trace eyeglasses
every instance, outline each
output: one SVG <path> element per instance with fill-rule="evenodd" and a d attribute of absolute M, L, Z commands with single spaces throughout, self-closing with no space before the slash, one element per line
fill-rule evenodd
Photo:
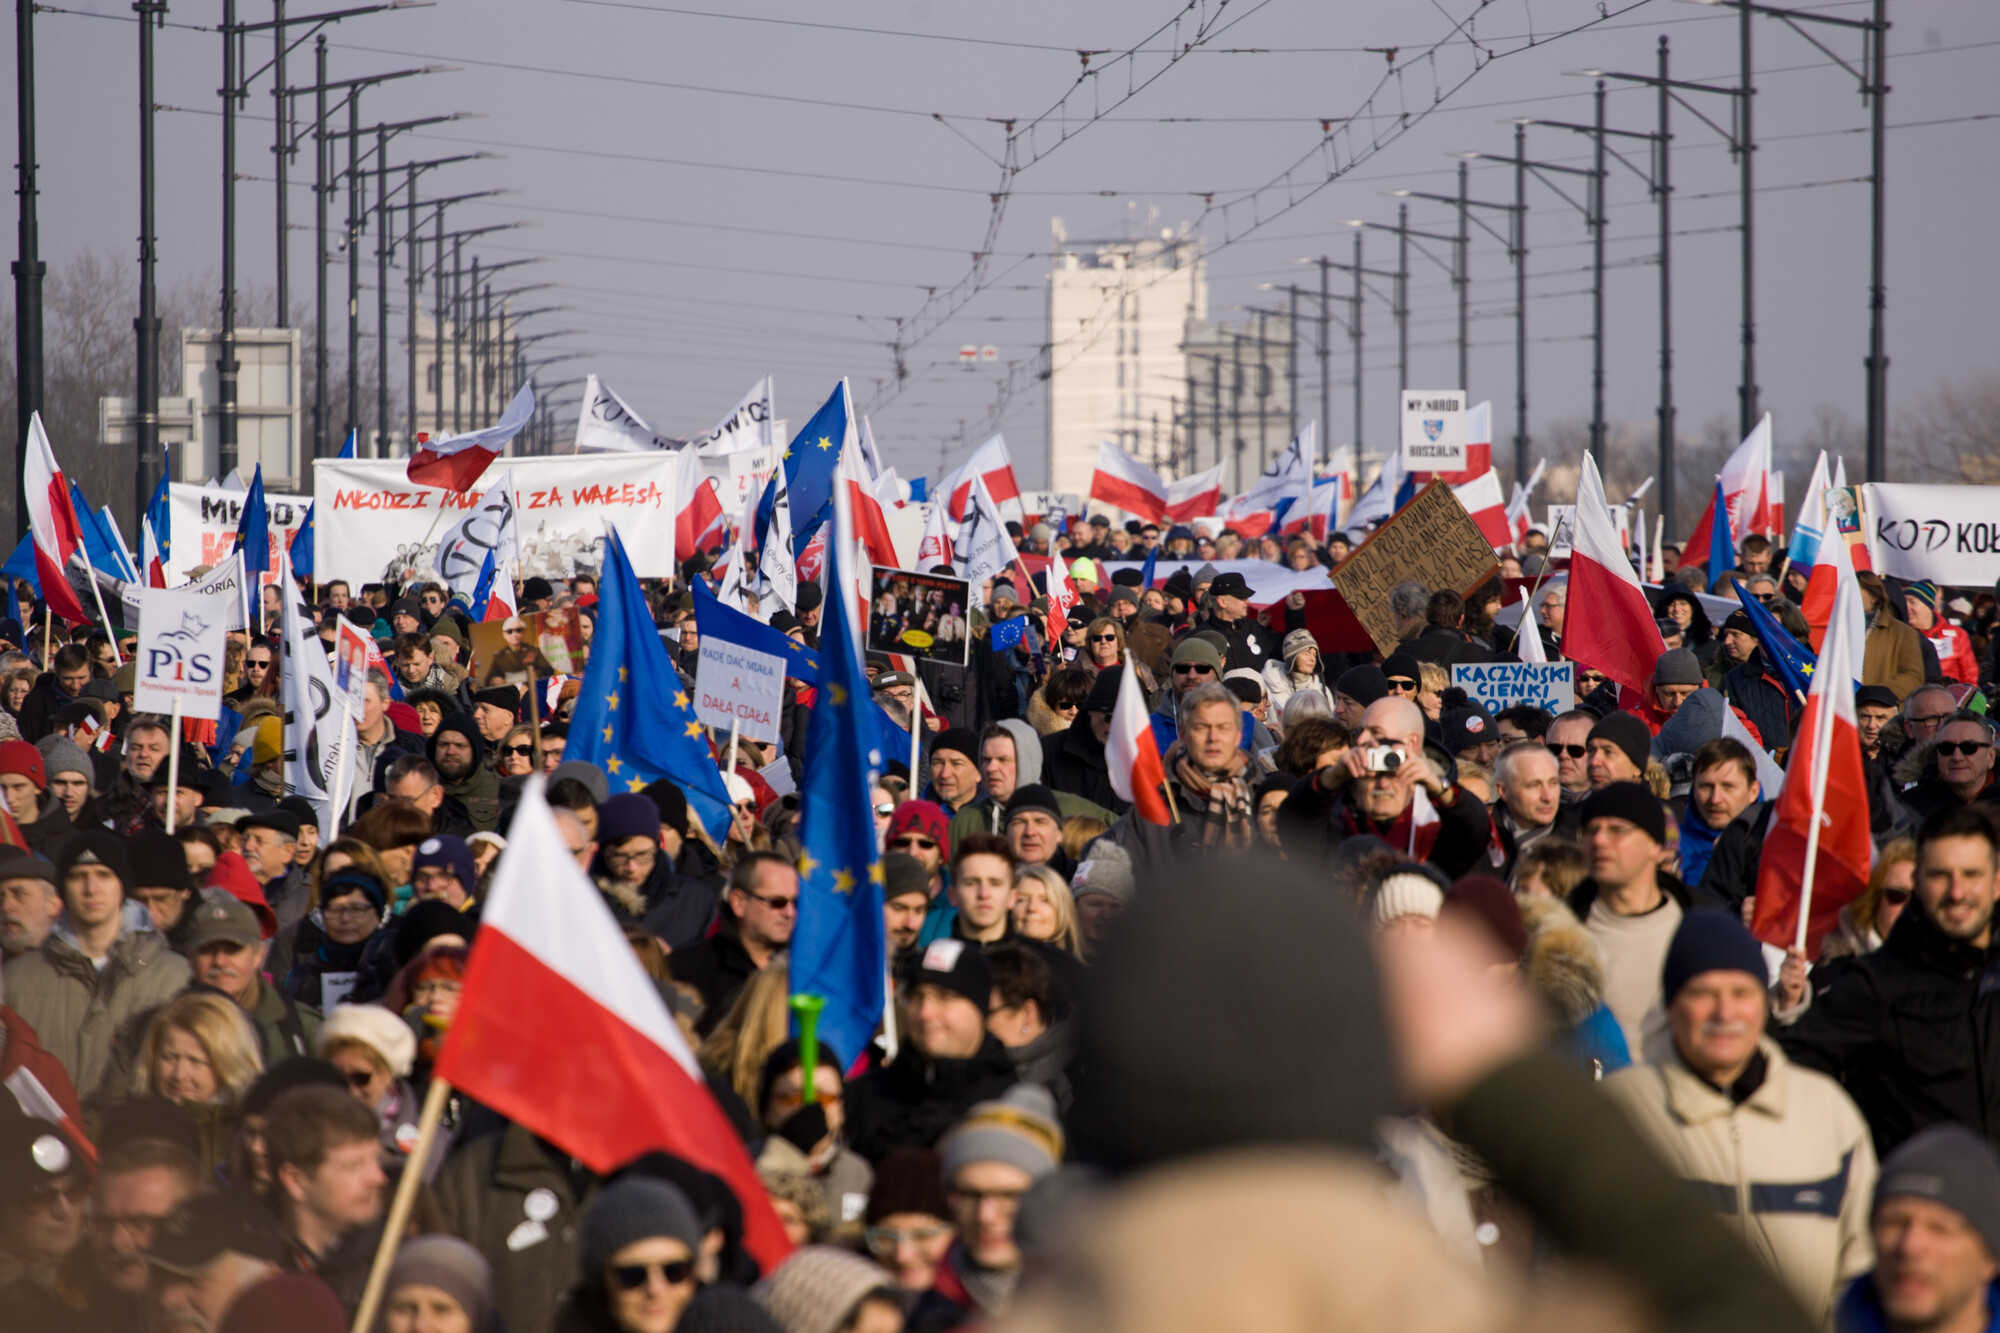
<path fill-rule="evenodd" d="M 1575 759 L 1585 758 L 1588 753 L 1588 745 L 1578 744 L 1558 744 L 1545 742 L 1546 748 L 1551 752 L 1559 756 Z"/>
<path fill-rule="evenodd" d="M 1191 674 L 1213 674 L 1213 669 L 1205 664 L 1197 663 L 1175 664 L 1172 669 L 1174 675 Z"/>
<path fill-rule="evenodd" d="M 695 1266 L 690 1258 L 671 1262 L 615 1266 L 609 1270 L 613 1280 L 622 1291 L 634 1291 L 646 1286 L 656 1273 L 668 1286 L 679 1286 L 691 1280 Z"/>
<path fill-rule="evenodd" d="M 79 1177 L 71 1177 L 64 1180 L 34 1187 L 27 1194 L 23 1204 L 30 1210 L 40 1210 L 52 1206 L 59 1197 L 73 1206 L 79 1206 L 87 1197 L 90 1191 L 87 1182 Z"/>
<path fill-rule="evenodd" d="M 534 748 L 532 744 L 518 744 L 510 746 L 503 747 L 503 752 L 511 756 L 526 757 L 532 755 Z"/>
<path fill-rule="evenodd" d="M 1092 635 L 1088 636 L 1088 641 L 1092 643 L 1115 643 L 1118 639 L 1118 635 L 1111 633 L 1105 633 L 1106 634 Z"/>
<path fill-rule="evenodd" d="M 913 835 L 904 835 L 891 840 L 889 845 L 892 850 L 914 849 L 928 851 L 938 849 L 939 843 L 935 840 Z"/>
<path fill-rule="evenodd" d="M 1401 692 L 1416 693 L 1420 688 L 1420 682 L 1406 678 L 1400 677 L 1396 678 L 1388 678 L 1386 682 L 1387 688 L 1392 692 Z"/>
<path fill-rule="evenodd" d="M 435 998 L 458 995 L 462 992 L 462 984 L 458 981 L 442 979 L 429 979 L 417 983 L 410 988 L 411 999 L 420 1004 L 425 1004 Z"/>
<path fill-rule="evenodd" d="M 788 897 L 773 895 L 763 895 L 744 890 L 746 896 L 761 904 L 768 909 L 775 912 L 783 912 L 789 910 L 796 910 L 799 901 L 797 896 Z"/>
<path fill-rule="evenodd" d="M 1946 712 L 1933 715 L 1913 717 L 1909 719 L 1912 725 L 1934 728 L 1955 715 L 1950 712 Z"/>
<path fill-rule="evenodd" d="M 1027 1190 L 989 1190 L 985 1191 L 948 1187 L 946 1192 L 951 1198 L 977 1206 L 988 1201 L 997 1202 L 1005 1208 L 1017 1209 Z"/>
<path fill-rule="evenodd" d="M 1972 756 L 1989 747 L 1988 743 L 1979 741 L 1962 741 L 1958 742 L 1939 742 L 1936 747 L 1936 752 L 1941 755 L 1951 755 Z"/>
<path fill-rule="evenodd" d="M 602 854 L 607 865 L 630 865 L 655 859 L 658 850 L 650 845 L 633 851 L 604 850 Z"/>
<path fill-rule="evenodd" d="M 370 904 L 356 904 L 325 906 L 321 910 L 322 916 L 326 918 L 359 919 L 372 918 L 380 915 L 379 910 Z"/>
<path fill-rule="evenodd" d="M 1913 891 L 1909 889 L 1893 888 L 1885 888 L 1882 893 L 1883 902 L 1892 906 L 1901 906 L 1906 905 L 1913 895 Z"/>
<path fill-rule="evenodd" d="M 950 1226 L 940 1224 L 906 1229 L 883 1227 L 870 1227 L 863 1233 L 869 1249 L 879 1257 L 886 1259 L 891 1258 L 900 1245 L 906 1242 L 927 1246 L 950 1235 Z"/>

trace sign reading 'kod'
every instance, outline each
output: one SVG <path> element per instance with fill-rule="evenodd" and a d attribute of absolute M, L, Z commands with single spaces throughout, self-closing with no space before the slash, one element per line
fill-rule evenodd
<path fill-rule="evenodd" d="M 1870 561 L 1878 574 L 1910 581 L 1929 580 L 1944 586 L 1985 587 L 2000 579 L 2000 486 L 1869 484 L 1859 487 L 1860 505 L 1844 492 L 1829 493 L 1835 526 L 1846 531 L 1858 524 L 1866 536 Z"/>
<path fill-rule="evenodd" d="M 779 741 L 779 719 L 782 706 L 785 661 L 778 656 L 704 636 L 700 640 L 696 678 L 695 713 L 702 721 L 723 729 L 735 724 L 743 737 L 766 742 Z"/>
<path fill-rule="evenodd" d="M 138 641 L 132 658 L 136 669 L 132 706 L 137 712 L 170 713 L 177 707 L 182 718 L 218 719 L 222 708 L 226 610 L 221 597 L 178 590 L 144 589 L 139 591 Z"/>
<path fill-rule="evenodd" d="M 1405 469 L 1412 471 L 1463 471 L 1467 466 L 1465 422 L 1466 396 L 1463 390 L 1405 390 L 1401 394 L 1401 443 Z"/>
<path fill-rule="evenodd" d="M 1485 664 L 1453 664 L 1451 684 L 1465 690 L 1469 697 L 1483 705 L 1490 713 L 1525 704 L 1540 708 L 1556 715 L 1572 710 L 1574 694 L 1573 664 L 1569 662 L 1551 663 L 1525 663 L 1502 662 Z"/>
<path fill-rule="evenodd" d="M 599 567 L 598 544 L 611 524 L 617 527 L 640 577 L 666 577 L 675 573 L 674 516 L 679 508 L 673 480 L 674 454 L 657 452 L 499 458 L 465 493 L 413 484 L 406 477 L 406 460 L 315 460 L 316 576 L 322 583 L 339 578 L 354 584 L 439 577 L 435 564 L 438 544 L 469 511 L 476 510 L 502 471 L 513 471 L 518 577 L 560 580 Z"/>

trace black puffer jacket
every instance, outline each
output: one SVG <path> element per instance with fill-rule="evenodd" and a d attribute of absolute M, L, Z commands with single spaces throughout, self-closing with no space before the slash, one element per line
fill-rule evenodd
<path fill-rule="evenodd" d="M 1791 1060 L 1839 1079 L 1869 1122 L 1880 1157 L 1922 1128 L 1953 1120 L 1993 1140 L 2000 1132 L 2000 980 L 2000 953 L 1949 937 L 1914 903 L 1899 919 L 1880 950 L 1842 963 L 1839 974 L 1796 1024 L 1775 1033 Z"/>
<path fill-rule="evenodd" d="M 1072 793 L 1121 815 L 1130 804 L 1121 799 L 1111 785 L 1104 744 L 1096 739 L 1089 714 L 1080 712 L 1068 728 L 1041 738 L 1043 754 L 1043 782 L 1054 791 Z"/>
<path fill-rule="evenodd" d="M 932 1147 L 975 1103 L 996 1098 L 1019 1079 L 1006 1049 L 990 1035 L 970 1059 L 929 1059 L 908 1048 L 891 1066 L 872 1069 L 848 1084 L 846 1091 L 846 1133 L 851 1149 L 874 1164 L 897 1147 Z"/>

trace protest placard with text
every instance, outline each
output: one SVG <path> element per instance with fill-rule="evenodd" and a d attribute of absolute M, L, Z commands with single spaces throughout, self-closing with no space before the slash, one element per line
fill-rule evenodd
<path fill-rule="evenodd" d="M 1491 576 L 1498 568 L 1494 548 L 1446 483 L 1434 481 L 1378 529 L 1332 573 L 1334 583 L 1381 653 L 1390 655 L 1400 646 L 1397 622 L 1390 608 L 1390 593 L 1400 583 L 1415 581 L 1434 592 L 1445 588 L 1464 595 Z"/>
<path fill-rule="evenodd" d="M 1552 663 L 1501 662 L 1474 664 L 1454 664 L 1451 669 L 1453 684 L 1493 713 L 1524 704 L 1544 709 L 1554 716 L 1572 710 L 1574 698 L 1574 664 L 1565 661 Z"/>

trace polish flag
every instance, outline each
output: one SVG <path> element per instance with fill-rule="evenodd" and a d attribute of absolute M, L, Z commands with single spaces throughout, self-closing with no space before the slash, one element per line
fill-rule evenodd
<path fill-rule="evenodd" d="M 488 591 L 488 598 L 482 619 L 483 622 L 505 621 L 518 614 L 515 577 L 516 569 L 512 555 L 505 557 L 495 571 L 495 576 Z"/>
<path fill-rule="evenodd" d="M 149 516 L 141 516 L 141 577 L 146 587 L 162 589 L 167 587 L 163 560 L 159 548 L 159 544 Z"/>
<path fill-rule="evenodd" d="M 851 436 L 843 446 L 836 465 L 834 481 L 836 486 L 845 486 L 856 539 L 867 553 L 868 561 L 874 565 L 895 568 L 898 562 L 882 505 L 877 498 L 857 441 Z"/>
<path fill-rule="evenodd" d="M 1666 650 L 1653 613 L 1631 563 L 1620 544 L 1594 459 L 1587 452 L 1583 458 L 1576 500 L 1568 598 L 1570 607 L 1589 614 L 1572 614 L 1566 621 L 1563 648 L 1565 656 L 1601 670 L 1607 677 L 1644 696 L 1659 658 Z"/>
<path fill-rule="evenodd" d="M 1506 515 L 1511 535 L 1512 543 L 1517 545 L 1524 540 L 1531 525 L 1530 505 L 1532 496 L 1544 473 L 1547 461 L 1539 459 L 1525 486 L 1517 480 L 1513 485 L 1506 509 Z"/>
<path fill-rule="evenodd" d="M 1464 485 L 1491 471 L 1492 414 L 1490 401 L 1482 401 L 1467 408 L 1464 419 L 1464 426 L 1468 465 L 1461 471 L 1438 473 L 1437 477 L 1456 487 Z"/>
<path fill-rule="evenodd" d="M 1110 780 L 1116 795 L 1131 803 L 1136 817 L 1163 827 L 1173 822 L 1163 790 L 1165 777 L 1162 761 L 1129 656 L 1124 665 L 1105 748 Z"/>
<path fill-rule="evenodd" d="M 507 406 L 499 420 L 487 428 L 439 440 L 425 441 L 409 458 L 405 475 L 412 484 L 437 487 L 457 492 L 470 492 L 490 464 L 531 421 L 537 405 L 531 382 L 523 385 Z"/>
<path fill-rule="evenodd" d="M 701 550 L 720 543 L 727 535 L 727 518 L 713 482 L 704 475 L 700 455 L 695 447 L 684 447 L 676 452 L 674 459 L 674 495 L 679 508 L 675 516 L 674 547 L 676 561 L 684 560 Z"/>
<path fill-rule="evenodd" d="M 1308 522 L 1308 526 L 1312 539 L 1323 544 L 1337 522 L 1339 505 L 1345 485 L 1345 478 L 1336 477 L 1317 484 L 1311 494 Z"/>
<path fill-rule="evenodd" d="M 38 577 L 47 606 L 55 614 L 73 624 L 87 623 L 90 619 L 81 606 L 64 571 L 70 556 L 82 546 L 82 527 L 72 504 L 70 487 L 55 458 L 38 411 L 31 415 L 22 482 L 27 506 Z"/>
<path fill-rule="evenodd" d="M 1729 531 L 1739 540 L 1752 533 L 1771 534 L 1781 526 L 1770 480 L 1772 469 L 1772 422 L 1768 412 L 1725 463 L 1718 479 L 1728 510 Z M 1704 567 L 1708 563 L 1715 504 L 1712 497 L 1683 548 L 1682 563 Z"/>
<path fill-rule="evenodd" d="M 1529 589 L 1522 588 L 1523 613 L 1516 632 L 1515 654 L 1523 663 L 1536 664 L 1547 664 L 1548 659 L 1545 646 L 1541 637 L 1539 620 L 1536 616 Z"/>
<path fill-rule="evenodd" d="M 1489 469 L 1466 484 L 1454 486 L 1452 491 L 1473 520 L 1496 550 L 1511 545 L 1514 540 L 1501 490 L 1497 473 Z"/>
<path fill-rule="evenodd" d="M 1176 523 L 1215 513 L 1220 508 L 1222 467 L 1219 465 L 1196 475 L 1168 483 L 1165 515 L 1159 521 Z"/>
<path fill-rule="evenodd" d="M 1023 514 L 1018 487 L 1003 436 L 996 434 L 979 447 L 967 461 L 953 474 L 945 488 L 951 515 L 955 520 L 962 519 L 973 479 L 981 479 L 1003 518 L 1019 520 Z"/>
<path fill-rule="evenodd" d="M 1155 523 L 1163 521 L 1166 515 L 1169 487 L 1156 472 L 1139 462 L 1111 440 L 1100 441 L 1096 466 L 1091 478 L 1088 498 Z"/>
<path fill-rule="evenodd" d="M 1080 594 L 1070 579 L 1066 565 L 1060 555 L 1052 555 L 1043 577 L 1049 605 L 1048 617 L 1053 642 L 1059 645 L 1068 627 L 1068 612 L 1078 601 Z"/>
<path fill-rule="evenodd" d="M 1800 600 L 1800 610 L 1809 627 L 1812 648 L 1819 653 L 1827 635 L 1830 622 L 1837 615 L 1847 615 L 1849 642 L 1856 646 L 1857 657 L 1865 641 L 1866 616 L 1863 611 L 1849 545 L 1836 526 L 1829 522 L 1825 536 L 1818 544 L 1808 576 L 1808 584 Z M 1840 600 L 1840 591 L 1852 587 L 1856 593 L 1846 604 Z M 1848 684 L 1860 678 L 1857 670 Z M 1815 668 L 1815 681 L 1822 669 Z"/>
<path fill-rule="evenodd" d="M 600 895 L 569 855 L 551 816 L 540 776 L 525 786 L 470 955 L 457 1014 L 436 1062 L 436 1075 L 603 1175 L 650 1151 L 666 1151 L 726 1180 L 743 1207 L 746 1247 L 768 1274 L 792 1249 L 741 1141 L 709 1090 L 696 1058 Z"/>
<path fill-rule="evenodd" d="M 1801 948 L 1809 959 L 1817 958 L 1824 937 L 1836 927 L 1839 911 L 1862 894 L 1870 877 L 1873 849 L 1869 828 L 1867 786 L 1852 697 L 1862 643 L 1851 635 L 1860 604 L 1859 586 L 1851 580 L 1841 583 L 1786 773 L 1763 846 L 1751 930 L 1761 940 L 1778 948 Z"/>
<path fill-rule="evenodd" d="M 930 504 L 918 551 L 918 565 L 926 571 L 938 564 L 954 564 L 954 547 L 952 535 L 956 525 L 948 519 L 944 502 L 940 500 Z"/>

